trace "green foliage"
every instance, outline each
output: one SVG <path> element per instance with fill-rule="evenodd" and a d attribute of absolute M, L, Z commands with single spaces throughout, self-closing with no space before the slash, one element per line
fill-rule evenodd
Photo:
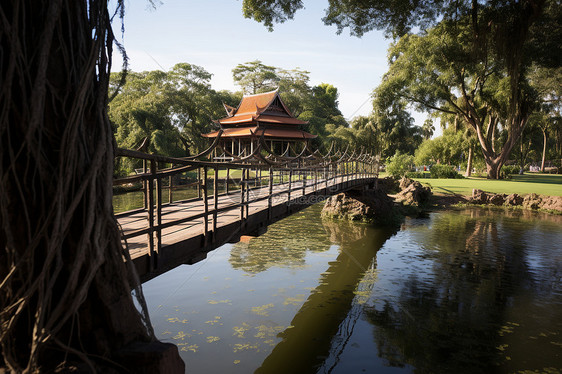
<path fill-rule="evenodd" d="M 373 119 L 379 130 L 381 141 L 381 149 L 383 157 L 389 157 L 397 152 L 412 154 L 422 141 L 421 129 L 414 125 L 414 121 L 412 117 L 406 110 L 408 102 L 402 99 L 395 100 L 393 93 L 385 89 L 379 87 L 374 91 L 373 112 Z"/>
<path fill-rule="evenodd" d="M 520 166 L 518 165 L 507 165 L 502 167 L 502 172 L 506 174 L 506 175 L 519 174 L 520 168 Z"/>
<path fill-rule="evenodd" d="M 271 91 L 277 87 L 280 78 L 277 74 L 277 70 L 275 67 L 262 64 L 261 60 L 255 60 L 243 64 L 239 64 L 234 68 L 232 70 L 234 82 L 240 86 L 245 94 L 253 94 Z"/>
<path fill-rule="evenodd" d="M 223 102 L 234 105 L 237 100 L 232 94 L 218 93 L 210 88 L 211 75 L 201 67 L 185 63 L 177 63 L 168 73 L 157 70 L 139 73 L 129 72 L 125 85 L 121 87 L 109 105 L 108 115 L 114 126 L 114 132 L 117 146 L 130 149 L 135 149 L 140 146 L 144 138 L 148 139 L 148 152 L 178 157 L 194 152 L 198 152 L 207 146 L 207 142 L 200 134 L 211 130 L 212 119 L 224 116 Z M 116 172 L 121 175 L 130 173 L 141 165 L 128 160 L 119 160 L 115 166 Z M 119 74 L 112 74 L 111 79 L 110 92 L 115 93 L 118 88 Z"/>
<path fill-rule="evenodd" d="M 303 2 L 299 0 L 243 0 L 242 8 L 244 17 L 253 19 L 259 22 L 263 22 L 271 32 L 273 29 L 273 23 L 281 23 L 293 18 L 296 11 L 304 7 Z"/>
<path fill-rule="evenodd" d="M 410 155 L 404 154 L 398 152 L 390 158 L 389 162 L 386 167 L 386 172 L 392 176 L 396 178 L 400 178 L 404 176 L 411 171 L 414 163 L 414 157 Z"/>
<path fill-rule="evenodd" d="M 169 71 L 130 72 L 124 86 L 119 87 L 120 74 L 113 74 L 111 78 L 110 95 L 115 95 L 109 106 L 109 116 L 114 126 L 114 134 L 119 147 L 135 149 L 147 138 L 147 152 L 179 157 L 200 152 L 208 146 L 208 140 L 200 135 L 213 130 L 213 120 L 225 117 L 223 103 L 235 107 L 241 100 L 243 94 L 226 91 L 214 91 L 210 85 L 211 74 L 201 67 L 185 63 L 178 63 Z M 316 146 L 336 139 L 343 146 L 356 143 L 356 131 L 351 129 L 338 108 L 338 89 L 332 85 L 324 83 L 313 87 L 309 87 L 309 72 L 300 69 L 286 70 L 264 65 L 258 60 L 240 64 L 233 70 L 234 80 L 248 92 L 260 92 L 274 89 L 277 84 L 280 88 L 282 99 L 295 116 L 309 122 L 303 129 L 319 136 Z M 141 168 L 141 163 L 118 159 L 115 165 L 116 174 L 123 175 L 131 173 L 134 168 Z M 364 127 L 361 134 L 368 137 L 368 130 Z M 373 141 L 372 136 L 365 144 Z"/>
<path fill-rule="evenodd" d="M 272 66 L 267 66 L 257 60 L 238 65 L 233 70 L 233 78 L 243 89 L 247 93 L 256 93 L 270 91 L 278 87 L 282 99 L 294 116 L 309 123 L 303 126 L 303 130 L 319 136 L 313 142 L 316 147 L 336 139 L 344 145 L 354 140 L 341 128 L 349 128 L 349 125 L 338 108 L 338 89 L 332 85 L 325 83 L 313 87 L 309 87 L 309 72 L 298 68 L 287 70 Z"/>
<path fill-rule="evenodd" d="M 434 125 L 432 120 L 428 118 L 428 119 L 425 120 L 423 125 L 422 126 L 422 133 L 424 140 L 428 140 L 429 139 L 433 136 L 435 129 Z"/>
<path fill-rule="evenodd" d="M 297 117 L 303 112 L 310 101 L 312 97 L 312 90 L 309 84 L 309 76 L 310 72 L 297 68 L 289 70 L 281 69 L 277 69 L 277 74 L 279 78 L 278 85 L 280 94 L 283 101 L 290 110 L 293 115 Z"/>
<path fill-rule="evenodd" d="M 312 94 L 310 100 L 306 103 L 302 114 L 297 118 L 310 122 L 304 129 L 319 136 L 319 142 L 327 143 L 332 140 L 344 139 L 348 136 L 341 131 L 339 135 L 335 135 L 338 129 L 343 127 L 348 128 L 349 126 L 338 107 L 338 98 L 339 94 L 337 88 L 330 84 L 322 83 L 320 85 L 312 87 Z"/>
<path fill-rule="evenodd" d="M 430 168 L 430 172 L 431 178 L 442 179 L 451 179 L 462 178 L 462 176 L 455 170 L 454 166 L 450 165 L 436 164 L 438 165 L 434 165 Z"/>
<path fill-rule="evenodd" d="M 425 174 L 423 172 L 419 172 L 411 171 L 405 174 L 406 177 L 412 179 L 418 179 L 425 178 Z"/>
<path fill-rule="evenodd" d="M 466 139 L 463 131 L 456 131 L 452 128 L 448 129 L 444 130 L 443 135 L 434 139 L 430 139 L 423 141 L 419 148 L 415 151 L 415 162 L 417 166 L 439 163 L 446 163 L 461 164 L 470 144 L 471 143 L 466 143 Z"/>
<path fill-rule="evenodd" d="M 389 138 L 392 128 L 404 129 L 408 122 L 397 115 L 411 102 L 419 109 L 455 114 L 478 134 L 481 148 L 491 178 L 497 178 L 500 168 L 507 160 L 530 116 L 542 99 L 551 97 L 529 81 L 529 73 L 534 65 L 554 71 L 562 66 L 559 49 L 562 32 L 562 8 L 557 0 L 534 0 L 515 2 L 508 0 L 470 0 L 450 1 L 440 0 L 425 2 L 402 0 L 367 1 L 361 0 L 329 0 L 329 7 L 323 20 L 328 25 L 336 25 L 338 34 L 348 27 L 352 35 L 360 36 L 374 29 L 383 30 L 397 41 L 389 52 L 390 69 L 376 93 L 375 115 L 381 124 L 381 134 Z M 273 22 L 282 22 L 293 17 L 296 11 L 303 7 L 303 0 L 245 0 L 243 6 L 245 16 L 266 24 L 271 29 Z M 392 141 L 385 139 L 384 149 L 387 155 L 393 154 Z M 499 130 L 506 132 L 504 143 L 496 144 Z M 561 86 L 559 81 L 547 83 L 557 91 Z"/>
<path fill-rule="evenodd" d="M 367 150 L 373 154 L 380 154 L 382 145 L 380 139 L 381 137 L 380 130 L 377 125 L 372 116 L 367 117 L 363 116 L 358 116 L 360 117 L 355 117 L 351 124 L 353 132 L 354 132 L 356 145 L 362 147 Z"/>

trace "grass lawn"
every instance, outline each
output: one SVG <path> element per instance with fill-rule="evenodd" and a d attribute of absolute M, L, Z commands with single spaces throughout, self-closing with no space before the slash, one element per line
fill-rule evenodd
<path fill-rule="evenodd" d="M 242 172 L 242 170 L 238 169 L 232 169 L 230 170 L 229 171 L 229 177 L 232 178 L 237 179 L 241 178 Z M 223 179 L 226 178 L 226 170 L 220 169 L 218 175 L 219 175 L 219 179 Z M 207 175 L 211 178 L 213 178 L 214 174 L 214 170 L 209 170 Z M 254 170 L 250 170 L 250 178 L 255 178 L 256 174 Z M 262 176 L 266 176 L 268 175 L 268 171 L 267 170 L 263 170 L 262 172 Z"/>
<path fill-rule="evenodd" d="M 512 180 L 490 180 L 483 178 L 477 178 L 473 177 L 461 179 L 432 179 L 428 178 L 418 179 L 419 182 L 432 187 L 434 193 L 458 194 L 463 195 L 471 195 L 474 188 L 493 193 L 500 193 L 507 194 L 516 193 L 522 195 L 532 193 L 536 193 L 541 195 L 562 196 L 562 175 L 558 174 L 550 174 L 529 173 L 522 175 L 512 175 Z"/>

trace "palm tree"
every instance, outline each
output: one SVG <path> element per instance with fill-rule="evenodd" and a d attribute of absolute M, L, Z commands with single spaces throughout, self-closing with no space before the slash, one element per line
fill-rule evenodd
<path fill-rule="evenodd" d="M 431 119 L 426 119 L 423 125 L 422 126 L 422 134 L 424 139 L 426 140 L 430 139 L 433 134 L 434 134 L 435 128 Z"/>

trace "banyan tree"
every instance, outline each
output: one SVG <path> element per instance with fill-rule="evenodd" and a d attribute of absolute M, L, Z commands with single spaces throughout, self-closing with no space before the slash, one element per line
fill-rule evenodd
<path fill-rule="evenodd" d="M 0 367 L 12 372 L 70 371 L 73 367 L 86 372 L 183 372 L 183 365 L 175 346 L 156 342 L 147 315 L 135 306 L 132 294 L 142 299 L 142 295 L 127 271 L 120 235 L 112 209 L 112 181 L 114 145 L 112 131 L 106 112 L 109 75 L 114 37 L 110 23 L 115 14 L 122 16 L 122 1 L 92 0 L 2 0 L 0 7 L 0 247 Z M 117 4 L 117 11 L 108 9 L 108 3 Z"/>

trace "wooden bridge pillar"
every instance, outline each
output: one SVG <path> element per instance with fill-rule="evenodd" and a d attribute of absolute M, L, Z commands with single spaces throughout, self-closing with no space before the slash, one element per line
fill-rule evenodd
<path fill-rule="evenodd" d="M 219 170 L 216 166 L 214 169 L 213 192 L 214 199 L 213 214 L 213 243 L 214 243 L 216 239 L 217 225 L 217 221 L 218 199 L 218 174 Z"/>
<path fill-rule="evenodd" d="M 228 196 L 229 190 L 229 176 L 230 168 L 226 168 L 225 186 L 225 192 Z"/>
<path fill-rule="evenodd" d="M 158 255 L 161 253 L 162 241 L 162 232 L 161 228 L 162 222 L 162 178 L 156 177 L 156 244 L 155 249 L 156 255 L 154 260 L 155 264 L 155 269 L 158 265 L 157 263 L 158 259 Z M 155 169 L 154 175 L 156 176 L 157 166 L 157 162 L 153 161 L 154 171 Z"/>
<path fill-rule="evenodd" d="M 268 199 L 268 221 L 271 220 L 272 216 L 272 204 L 273 184 L 273 169 L 271 166 L 269 169 L 269 180 Z"/>
<path fill-rule="evenodd" d="M 207 184 L 208 172 L 208 168 L 205 166 L 203 169 L 202 192 L 203 196 L 204 208 L 204 247 L 205 247 L 209 244 L 208 237 L 208 215 L 209 211 L 208 202 L 208 188 Z"/>
<path fill-rule="evenodd" d="M 198 198 L 200 198 L 202 197 L 201 190 L 201 168 L 197 168 L 197 186 Z"/>
<path fill-rule="evenodd" d="M 293 168 L 289 169 L 289 178 L 288 195 L 288 202 L 287 206 L 289 207 L 291 199 L 292 182 L 293 176 Z"/>
<path fill-rule="evenodd" d="M 245 187 L 245 169 L 241 169 L 240 190 L 240 224 L 241 230 L 243 229 L 244 225 L 244 213 L 245 209 L 244 207 Z"/>
<path fill-rule="evenodd" d="M 168 193 L 168 202 L 171 204 L 173 201 L 173 191 L 172 193 L 173 187 L 173 177 L 171 174 L 168 179 L 168 188 L 169 186 Z M 172 167 L 173 169 L 173 164 Z"/>
<path fill-rule="evenodd" d="M 304 196 L 306 192 L 305 193 L 307 178 L 307 172 L 306 170 L 302 170 L 301 173 L 303 182 L 302 191 L 302 196 Z"/>

